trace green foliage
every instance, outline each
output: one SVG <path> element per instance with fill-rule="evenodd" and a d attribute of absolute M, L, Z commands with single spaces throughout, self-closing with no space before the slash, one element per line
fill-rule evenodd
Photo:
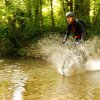
<path fill-rule="evenodd" d="M 14 53 L 17 55 L 25 55 L 25 50 L 23 49 L 24 47 L 29 45 L 31 42 L 32 41 L 36 42 L 39 38 L 40 37 L 44 34 L 50 33 L 58 31 L 58 32 L 62 32 L 66 30 L 66 20 L 65 13 L 70 10 L 74 11 L 76 17 L 80 18 L 78 19 L 83 19 L 86 23 L 87 24 L 89 33 L 94 33 L 98 35 L 99 35 L 100 28 L 98 27 L 100 26 L 98 22 L 100 22 L 100 9 L 99 4 L 100 6 L 100 0 L 58 0 L 3 0 L 1 1 L 0 2 L 0 53 L 4 55 L 5 54 L 10 54 L 10 55 Z"/>
<path fill-rule="evenodd" d="M 26 54 L 26 50 L 23 48 L 22 48 L 18 50 L 17 55 L 21 56 L 25 56 Z"/>

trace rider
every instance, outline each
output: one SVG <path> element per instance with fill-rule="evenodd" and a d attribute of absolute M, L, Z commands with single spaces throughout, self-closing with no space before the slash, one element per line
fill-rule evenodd
<path fill-rule="evenodd" d="M 63 43 L 66 43 L 69 36 L 71 32 L 74 33 L 74 37 L 76 42 L 78 42 L 83 39 L 84 41 L 85 28 L 83 24 L 77 19 L 75 19 L 73 12 L 70 11 L 66 13 L 66 18 L 68 22 L 68 30 L 63 41 Z"/>

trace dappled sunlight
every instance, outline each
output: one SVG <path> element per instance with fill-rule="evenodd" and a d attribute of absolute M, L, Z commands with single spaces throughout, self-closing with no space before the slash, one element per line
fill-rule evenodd
<path fill-rule="evenodd" d="M 0 0 L 0 100 L 99 100 L 100 98 L 100 36 L 99 38 L 100 28 L 100 0 Z M 79 19 L 85 22 L 87 34 L 89 38 L 87 41 L 77 44 L 71 42 L 74 40 L 69 37 L 68 41 L 71 43 L 66 44 L 62 44 L 63 37 L 61 37 L 67 33 L 66 27 L 68 24 L 66 21 L 66 13 L 71 10 L 75 14 L 75 19 Z M 72 27 L 72 33 L 76 30 Z M 72 15 L 69 15 L 73 20 L 74 18 Z M 70 25 L 67 27 L 70 29 Z M 78 33 L 76 31 L 75 35 Z M 81 36 L 79 35 L 77 38 Z M 81 26 L 83 25 L 78 25 Z"/>
<path fill-rule="evenodd" d="M 56 15 L 58 17 L 57 15 L 59 11 L 59 8 L 61 8 L 60 2 L 57 0 L 53 0 L 52 4 L 53 8 L 54 15 Z M 43 6 L 42 11 L 43 15 L 49 15 L 51 10 L 50 5 L 45 5 L 47 6 Z"/>
<path fill-rule="evenodd" d="M 99 3 L 98 0 L 96 0 L 94 1 L 90 0 L 90 9 L 89 13 L 90 17 L 90 21 L 93 22 L 95 18 L 95 21 L 98 15 L 98 13 L 100 8 L 98 6 L 100 5 L 100 1 Z"/>
<path fill-rule="evenodd" d="M 60 6 L 59 1 L 57 0 L 53 0 L 53 6 L 55 7 Z"/>
<path fill-rule="evenodd" d="M 85 100 L 90 99 L 94 100 L 99 100 L 100 96 L 99 94 L 100 88 L 100 82 L 99 77 L 100 79 L 100 75 L 99 71 L 95 71 L 94 73 L 88 73 L 81 75 L 77 75 L 69 77 L 63 77 L 57 73 L 57 72 L 53 66 L 52 65 L 52 64 L 42 60 L 24 59 L 18 59 L 14 60 L 10 59 L 3 59 L 2 61 L 1 59 L 0 67 L 4 66 L 0 70 L 0 100 Z"/>
<path fill-rule="evenodd" d="M 27 76 L 19 70 L 17 69 L 15 69 L 13 74 L 12 77 L 12 84 L 14 84 L 14 88 L 13 92 L 14 90 L 13 95 L 13 100 L 23 100 L 23 93 L 25 90 L 25 88 L 24 88 L 27 78 Z"/>
<path fill-rule="evenodd" d="M 28 75 L 23 72 L 20 68 L 20 64 L 18 63 L 13 63 L 13 62 L 12 60 L 12 65 L 8 60 L 8 62 L 4 59 L 2 60 L 0 60 L 0 100 L 23 100 L 23 93 L 25 90 L 25 85 L 28 78 Z"/>
<path fill-rule="evenodd" d="M 47 7 L 44 7 L 42 10 L 42 12 L 46 14 L 49 10 Z"/>
<path fill-rule="evenodd" d="M 59 1 L 57 0 L 53 0 L 53 4 L 54 12 L 57 13 L 55 12 L 59 11 L 59 9 L 61 6 Z"/>

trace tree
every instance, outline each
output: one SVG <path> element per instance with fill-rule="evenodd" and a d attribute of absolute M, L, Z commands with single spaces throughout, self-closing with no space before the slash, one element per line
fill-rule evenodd
<path fill-rule="evenodd" d="M 82 16 L 84 20 L 85 18 L 88 22 L 90 19 L 89 13 L 90 9 L 90 0 L 75 0 L 75 10 L 74 11 L 77 16 L 77 17 L 81 17 L 82 19 Z"/>
<path fill-rule="evenodd" d="M 70 0 L 66 0 L 67 3 L 70 8 L 70 9 L 68 10 L 73 11 L 73 0 L 68 1 Z"/>
<path fill-rule="evenodd" d="M 43 21 L 42 8 L 43 2 L 44 1 L 40 0 L 40 26 L 42 30 L 43 28 Z"/>
<path fill-rule="evenodd" d="M 52 27 L 52 31 L 54 31 L 55 24 L 54 20 L 54 16 L 52 15 L 54 15 L 53 10 L 53 0 L 50 0 L 51 6 L 51 15 Z"/>

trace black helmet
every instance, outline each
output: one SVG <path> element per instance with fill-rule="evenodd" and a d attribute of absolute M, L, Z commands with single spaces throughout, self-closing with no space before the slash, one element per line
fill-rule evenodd
<path fill-rule="evenodd" d="M 70 11 L 66 13 L 66 17 L 70 17 L 68 16 L 74 17 L 74 16 L 73 12 Z"/>

